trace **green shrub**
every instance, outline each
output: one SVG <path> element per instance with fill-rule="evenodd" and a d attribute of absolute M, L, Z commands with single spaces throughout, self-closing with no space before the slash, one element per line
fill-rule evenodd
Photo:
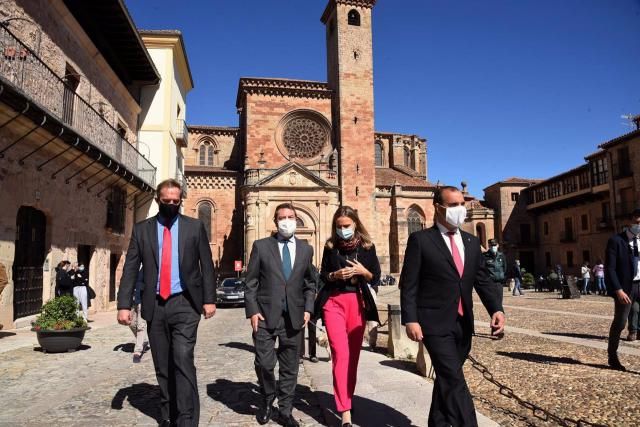
<path fill-rule="evenodd" d="M 78 302 L 76 298 L 72 296 L 65 295 L 60 297 L 54 298 L 43 305 L 41 313 L 32 324 L 35 330 L 65 330 L 87 326 L 86 322 L 81 315 L 78 314 Z"/>
<path fill-rule="evenodd" d="M 525 288 L 530 288 L 534 286 L 535 282 L 535 281 L 534 277 L 532 273 L 524 273 L 523 276 L 522 283 Z"/>

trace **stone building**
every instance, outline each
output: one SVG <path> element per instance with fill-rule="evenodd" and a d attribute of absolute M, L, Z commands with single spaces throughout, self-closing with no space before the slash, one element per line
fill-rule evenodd
<path fill-rule="evenodd" d="M 275 207 L 281 202 L 293 202 L 299 213 L 298 237 L 306 239 L 315 249 L 315 263 L 319 265 L 324 244 L 330 235 L 331 219 L 338 205 L 349 205 L 355 208 L 374 239 L 384 273 L 399 273 L 409 232 L 433 225 L 433 192 L 436 185 L 428 181 L 427 140 L 418 136 L 394 132 L 377 132 L 374 125 L 372 17 L 375 0 L 330 0 L 320 20 L 325 26 L 328 57 L 326 82 L 273 78 L 240 78 L 236 103 L 239 119 L 238 127 L 189 125 L 189 144 L 185 151 L 185 169 L 190 194 L 185 203 L 185 213 L 202 219 L 209 230 L 214 261 L 223 274 L 232 274 L 235 260 L 247 261 L 253 241 L 267 236 L 276 229 L 272 220 Z M 493 236 L 493 212 L 467 194 L 470 212 L 467 230 L 482 237 L 484 242 Z"/>
<path fill-rule="evenodd" d="M 0 3 L 0 201 L 0 260 L 8 269 L 10 282 L 0 298 L 0 322 L 6 327 L 28 325 L 29 316 L 39 311 L 43 302 L 54 296 L 55 267 L 62 259 L 84 263 L 88 268 L 90 284 L 98 296 L 92 301 L 92 310 L 103 310 L 115 307 L 117 280 L 131 231 L 136 203 L 152 197 L 155 183 L 155 168 L 137 150 L 138 121 L 141 110 L 140 92 L 147 85 L 156 86 L 160 78 L 123 3 L 115 0 L 95 2 L 79 0 L 11 0 Z"/>
<path fill-rule="evenodd" d="M 502 241 L 510 251 L 511 259 L 519 257 L 523 265 L 531 271 L 543 273 L 559 263 L 570 273 L 577 274 L 584 260 L 592 265 L 599 259 L 604 259 L 607 240 L 614 232 L 621 231 L 628 223 L 628 215 L 640 205 L 640 115 L 635 120 L 636 130 L 601 144 L 597 151 L 585 157 L 585 163 L 551 178 L 541 180 L 510 179 L 495 184 L 485 189 L 486 204 L 496 210 L 497 230 L 502 230 Z M 511 198 L 504 196 L 510 194 Z"/>

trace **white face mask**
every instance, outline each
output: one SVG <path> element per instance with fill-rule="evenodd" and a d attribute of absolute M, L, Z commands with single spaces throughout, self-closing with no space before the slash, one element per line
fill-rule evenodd
<path fill-rule="evenodd" d="M 354 228 L 350 227 L 346 228 L 336 228 L 336 232 L 338 236 L 344 240 L 350 240 L 354 235 Z"/>
<path fill-rule="evenodd" d="M 491 252 L 495 254 L 495 252 L 496 254 L 498 250 L 498 246 L 491 246 L 490 248 Z"/>
<path fill-rule="evenodd" d="M 83 266 L 81 266 L 77 269 L 81 272 L 85 270 L 85 267 Z"/>
<path fill-rule="evenodd" d="M 464 223 L 467 216 L 467 212 L 466 207 L 461 205 L 462 206 L 448 207 L 446 208 L 446 212 L 445 219 L 448 224 L 454 227 L 458 228 Z"/>
<path fill-rule="evenodd" d="M 636 236 L 640 235 L 640 224 L 632 224 L 629 228 L 630 232 Z"/>
<path fill-rule="evenodd" d="M 279 221 L 278 222 L 278 233 L 283 237 L 287 239 L 294 235 L 297 225 L 296 220 L 292 219 L 284 219 Z"/>

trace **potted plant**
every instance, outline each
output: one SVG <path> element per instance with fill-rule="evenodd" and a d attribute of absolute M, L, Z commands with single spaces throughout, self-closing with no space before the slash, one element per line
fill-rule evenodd
<path fill-rule="evenodd" d="M 42 308 L 41 313 L 32 324 L 32 330 L 36 332 L 38 341 L 44 352 L 63 352 L 75 350 L 80 347 L 86 330 L 90 329 L 82 316 L 78 314 L 78 302 L 76 298 L 72 296 L 66 295 L 49 300 Z"/>

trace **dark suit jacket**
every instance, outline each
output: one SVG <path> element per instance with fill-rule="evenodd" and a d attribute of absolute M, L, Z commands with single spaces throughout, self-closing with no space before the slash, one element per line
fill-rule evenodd
<path fill-rule="evenodd" d="M 155 216 L 139 223 L 134 226 L 120 282 L 117 305 L 118 309 L 130 309 L 133 301 L 133 293 L 135 289 L 139 271 L 142 263 L 142 281 L 140 285 L 141 303 L 141 316 L 149 322 L 152 318 L 155 305 L 156 293 L 159 271 L 159 250 L 157 230 L 157 217 Z M 216 303 L 215 275 L 209 243 L 203 223 L 197 219 L 179 215 L 179 263 L 180 275 L 185 295 L 193 305 L 195 310 L 201 313 L 203 304 L 212 304 Z"/>
<path fill-rule="evenodd" d="M 313 248 L 304 241 L 296 238 L 296 255 L 290 278 L 285 281 L 280 253 L 276 236 L 274 236 L 254 241 L 246 274 L 245 307 L 247 319 L 258 312 L 265 318 L 265 322 L 260 322 L 260 326 L 270 329 L 276 328 L 283 311 L 283 301 L 286 295 L 287 306 L 292 325 L 295 329 L 300 329 L 304 323 L 304 312 L 313 313 L 316 285 L 315 280 L 316 276 L 312 270 Z"/>
<path fill-rule="evenodd" d="M 614 297 L 615 291 L 622 289 L 628 296 L 631 292 L 632 286 L 632 281 L 636 273 L 636 266 L 634 266 L 634 260 L 633 253 L 626 232 L 613 235 L 608 241 L 606 249 L 605 268 L 605 282 L 609 294 Z"/>
<path fill-rule="evenodd" d="M 463 318 L 473 331 L 473 314 L 472 291 L 474 287 L 490 315 L 503 310 L 495 284 L 491 279 L 477 238 L 468 233 L 461 231 L 464 248 L 464 271 L 461 279 L 458 273 L 451 254 L 445 243 L 438 228 L 434 227 L 412 233 L 408 240 L 400 282 L 402 323 L 419 322 L 424 335 L 445 335 L 454 329 L 458 315 L 457 310 L 459 298 L 462 298 L 464 313 Z"/>

